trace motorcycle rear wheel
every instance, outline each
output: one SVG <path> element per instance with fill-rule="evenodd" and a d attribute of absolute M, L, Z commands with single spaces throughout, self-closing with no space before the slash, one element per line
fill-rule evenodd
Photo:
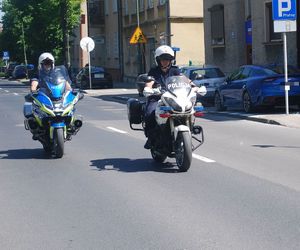
<path fill-rule="evenodd" d="M 54 130 L 53 141 L 54 139 L 53 144 L 54 154 L 56 158 L 62 158 L 62 157 L 64 153 L 64 132 L 63 128 L 57 128 Z"/>
<path fill-rule="evenodd" d="M 161 154 L 153 149 L 151 149 L 151 155 L 154 160 L 159 163 L 163 163 L 167 157 L 166 155 Z"/>
<path fill-rule="evenodd" d="M 191 136 L 189 132 L 187 131 L 182 131 L 184 132 L 179 132 L 176 141 L 175 151 L 176 155 L 175 157 L 176 159 L 176 163 L 178 167 L 181 172 L 187 172 L 190 167 L 192 160 L 192 149 Z"/>

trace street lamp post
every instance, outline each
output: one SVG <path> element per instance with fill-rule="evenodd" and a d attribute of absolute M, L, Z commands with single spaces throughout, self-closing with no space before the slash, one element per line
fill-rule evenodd
<path fill-rule="evenodd" d="M 21 25 L 22 33 L 22 37 L 23 49 L 24 57 L 25 65 L 27 65 L 27 61 L 26 50 L 25 37 L 24 33 L 23 20 L 22 21 Z"/>

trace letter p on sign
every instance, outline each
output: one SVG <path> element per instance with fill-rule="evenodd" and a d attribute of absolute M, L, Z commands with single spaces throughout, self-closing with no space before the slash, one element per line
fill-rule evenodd
<path fill-rule="evenodd" d="M 281 17 L 282 17 L 284 12 L 288 12 L 291 11 L 292 6 L 291 4 L 291 0 L 278 0 L 278 16 Z"/>

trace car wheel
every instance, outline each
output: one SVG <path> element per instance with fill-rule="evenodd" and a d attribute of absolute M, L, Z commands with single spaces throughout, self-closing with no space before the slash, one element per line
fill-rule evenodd
<path fill-rule="evenodd" d="M 215 107 L 217 111 L 225 111 L 226 109 L 226 107 L 224 106 L 219 92 L 216 92 L 215 94 L 214 101 Z"/>
<path fill-rule="evenodd" d="M 248 91 L 244 92 L 243 97 L 243 108 L 246 113 L 248 113 L 252 111 L 253 111 L 253 105 L 251 99 L 251 98 L 248 92 L 246 92 Z"/>

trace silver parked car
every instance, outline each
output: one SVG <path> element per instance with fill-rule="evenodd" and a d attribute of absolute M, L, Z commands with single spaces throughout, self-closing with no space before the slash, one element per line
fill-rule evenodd
<path fill-rule="evenodd" d="M 214 94 L 217 87 L 224 83 L 225 79 L 226 79 L 224 74 L 219 67 L 211 65 L 204 65 L 200 66 L 186 66 L 180 67 L 181 73 L 185 75 L 190 79 L 198 86 L 206 86 L 207 90 L 207 94 L 205 96 L 201 97 L 201 101 L 206 102 L 212 104 L 214 101 Z"/>

